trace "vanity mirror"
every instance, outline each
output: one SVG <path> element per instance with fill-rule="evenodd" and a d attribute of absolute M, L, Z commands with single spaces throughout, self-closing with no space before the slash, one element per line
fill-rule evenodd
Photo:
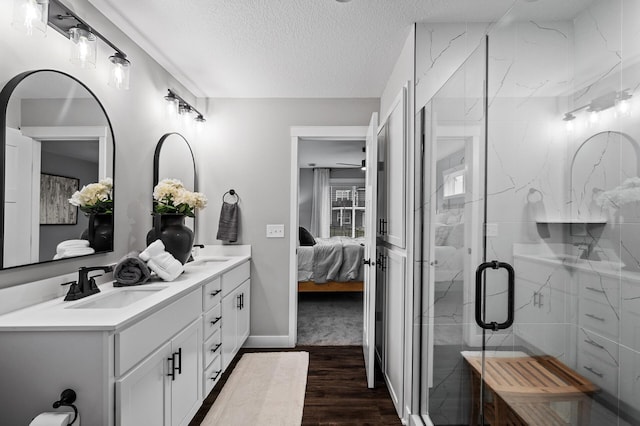
<path fill-rule="evenodd" d="M 153 182 L 154 188 L 160 180 L 168 178 L 180 180 L 188 191 L 197 191 L 197 180 L 194 155 L 190 145 L 186 139 L 180 133 L 168 133 L 163 135 L 157 143 L 154 156 L 153 175 Z M 196 228 L 195 218 L 187 217 L 184 224 L 195 232 Z"/>
<path fill-rule="evenodd" d="M 603 131 L 588 137 L 578 148 L 572 159 L 570 170 L 571 206 L 571 217 L 587 221 L 605 221 L 608 214 L 607 207 L 619 207 L 610 204 L 619 204 L 614 200 L 610 203 L 603 199 L 613 196 L 612 191 L 638 178 L 640 170 L 640 147 L 637 141 L 627 134 L 617 131 Z"/>
<path fill-rule="evenodd" d="M 89 88 L 72 76 L 56 70 L 36 70 L 22 73 L 11 79 L 0 92 L 0 197 L 3 201 L 0 205 L 0 269 L 41 263 L 60 258 L 60 243 L 70 240 L 78 240 L 90 228 L 89 217 L 67 202 L 73 192 L 89 184 L 114 177 L 115 159 L 115 147 L 112 126 L 103 106 Z M 97 247 L 96 252 L 113 251 L 112 230 L 110 231 L 108 244 Z M 85 255 L 93 250 L 67 250 L 64 258 Z M 108 226 L 114 226 L 111 213 Z"/>

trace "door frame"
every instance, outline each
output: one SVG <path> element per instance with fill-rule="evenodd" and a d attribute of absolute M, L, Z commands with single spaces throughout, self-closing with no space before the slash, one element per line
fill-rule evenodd
<path fill-rule="evenodd" d="M 365 140 L 368 126 L 293 126 L 290 128 L 291 144 L 290 214 L 289 233 L 289 311 L 288 346 L 295 347 L 297 340 L 298 287 L 297 274 L 297 253 L 299 213 L 298 209 L 299 173 L 298 150 L 300 141 L 306 139 L 333 141 L 338 140 Z"/>

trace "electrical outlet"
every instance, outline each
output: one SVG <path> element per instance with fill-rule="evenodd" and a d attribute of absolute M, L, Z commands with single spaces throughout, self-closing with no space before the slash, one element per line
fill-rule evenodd
<path fill-rule="evenodd" d="M 266 237 L 269 238 L 284 238 L 284 224 L 267 224 L 266 227 Z"/>

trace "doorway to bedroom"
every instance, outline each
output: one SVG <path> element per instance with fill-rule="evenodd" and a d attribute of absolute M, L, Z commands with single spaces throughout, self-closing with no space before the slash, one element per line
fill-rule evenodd
<path fill-rule="evenodd" d="M 296 242 L 296 261 L 292 263 L 296 279 L 295 304 L 295 344 L 328 346 L 341 345 L 362 345 L 363 335 L 363 280 L 364 234 L 366 214 L 365 199 L 365 135 L 360 128 L 355 128 L 362 136 L 347 135 L 319 138 L 298 138 L 296 159 L 297 201 L 296 211 L 298 235 Z"/>

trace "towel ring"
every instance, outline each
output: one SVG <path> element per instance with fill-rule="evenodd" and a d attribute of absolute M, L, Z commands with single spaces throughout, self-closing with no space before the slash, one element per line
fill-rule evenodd
<path fill-rule="evenodd" d="M 225 198 L 227 195 L 234 196 L 235 198 L 235 203 L 238 203 L 239 199 L 239 195 L 237 193 L 234 189 L 230 189 L 230 190 L 223 194 L 222 201 L 225 202 Z"/>
<path fill-rule="evenodd" d="M 533 196 L 537 193 L 540 196 L 540 200 L 538 201 L 543 201 L 543 199 L 544 197 L 542 192 L 532 187 L 533 188 L 530 188 L 528 193 L 527 196 L 527 202 L 533 202 L 531 198 Z"/>

